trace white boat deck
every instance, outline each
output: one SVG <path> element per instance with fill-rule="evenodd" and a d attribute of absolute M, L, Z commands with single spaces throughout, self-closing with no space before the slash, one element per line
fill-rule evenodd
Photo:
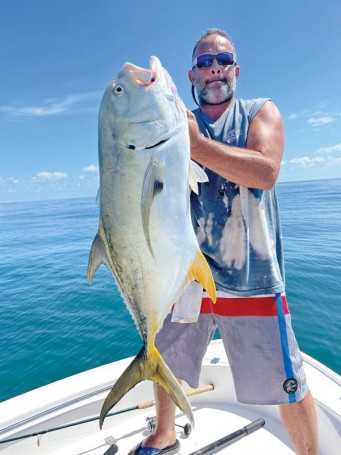
<path fill-rule="evenodd" d="M 183 428 L 177 427 L 181 447 L 178 455 L 190 454 L 260 418 L 265 420 L 264 427 L 221 450 L 225 454 L 270 455 L 294 454 L 279 419 L 278 406 L 251 406 L 239 404 L 236 400 L 228 362 L 221 342 L 218 340 L 211 343 L 203 363 L 200 386 L 214 384 L 214 390 L 192 396 L 190 400 L 193 408 L 196 426 L 188 437 L 184 435 Z M 132 359 L 125 359 L 54 383 L 0 404 L 0 441 L 56 427 L 69 423 L 98 416 L 101 406 L 110 386 Z M 128 450 L 149 434 L 146 421 L 147 417 L 155 415 L 154 406 L 144 409 L 138 409 L 108 417 L 104 421 L 103 429 L 99 430 L 98 420 L 32 437 L 0 445 L 0 453 L 6 455 L 29 454 L 82 455 L 104 455 L 113 441 L 119 448 L 118 454 L 127 454 Z M 321 455 L 339 455 L 341 451 L 341 385 L 340 376 L 305 355 L 305 366 L 309 385 L 316 400 L 317 405 L 321 445 Z M 138 385 L 121 400 L 111 412 L 116 412 L 153 399 L 152 386 L 151 382 L 145 382 Z M 188 421 L 179 410 L 176 421 L 180 425 L 185 425 Z M 213 359 L 219 359 L 218 364 L 211 363 Z"/>

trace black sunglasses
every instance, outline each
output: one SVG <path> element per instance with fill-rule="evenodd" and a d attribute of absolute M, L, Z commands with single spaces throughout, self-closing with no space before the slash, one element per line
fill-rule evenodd
<path fill-rule="evenodd" d="M 198 56 L 193 59 L 192 65 L 193 69 L 196 65 L 199 69 L 202 68 L 207 68 L 211 66 L 212 66 L 214 59 L 216 59 L 219 65 L 226 66 L 231 65 L 235 63 L 233 53 L 229 52 L 221 52 L 223 53 L 213 54 L 203 54 Z"/>

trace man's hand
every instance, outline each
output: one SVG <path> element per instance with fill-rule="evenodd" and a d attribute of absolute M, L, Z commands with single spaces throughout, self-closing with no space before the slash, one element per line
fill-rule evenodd
<path fill-rule="evenodd" d="M 192 111 L 187 110 L 187 114 L 189 131 L 190 143 L 191 151 L 191 155 L 193 155 L 192 150 L 193 151 L 200 144 L 200 140 L 203 136 L 199 129 L 195 115 L 191 112 Z M 193 156 L 191 157 L 194 158 Z"/>

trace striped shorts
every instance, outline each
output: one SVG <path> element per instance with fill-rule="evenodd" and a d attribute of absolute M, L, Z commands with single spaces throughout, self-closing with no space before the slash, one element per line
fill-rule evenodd
<path fill-rule="evenodd" d="M 188 323 L 171 322 L 171 315 L 167 316 L 161 329 L 156 338 L 156 345 L 164 359 L 176 377 L 184 380 L 193 388 L 198 387 L 202 360 L 216 329 L 219 330 L 229 361 L 234 381 L 238 402 L 252 404 L 283 404 L 294 403 L 302 400 L 308 391 L 302 357 L 292 329 L 290 313 L 285 295 L 281 294 L 246 297 L 238 297 L 218 291 L 217 302 L 213 303 L 205 292 L 203 296 L 200 314 L 196 322 Z"/>

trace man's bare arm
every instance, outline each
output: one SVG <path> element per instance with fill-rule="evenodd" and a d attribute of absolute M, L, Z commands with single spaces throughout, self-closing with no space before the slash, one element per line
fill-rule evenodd
<path fill-rule="evenodd" d="M 252 121 L 249 127 L 247 139 L 246 148 L 233 147 L 205 137 L 200 133 L 194 114 L 188 111 L 189 130 L 191 143 L 191 158 L 229 180 L 243 186 L 268 190 L 272 188 L 276 181 L 278 176 L 284 148 L 284 134 L 281 116 L 277 108 L 272 102 L 267 101 Z"/>

